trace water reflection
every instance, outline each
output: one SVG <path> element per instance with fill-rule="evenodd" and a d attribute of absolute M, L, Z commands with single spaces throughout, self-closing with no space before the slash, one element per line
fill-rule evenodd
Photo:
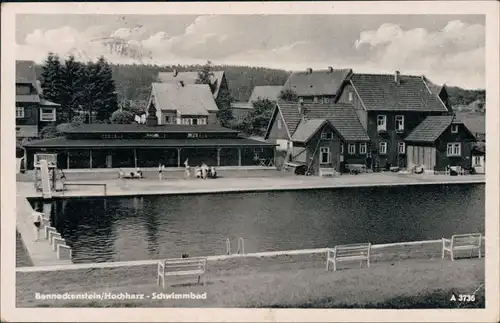
<path fill-rule="evenodd" d="M 336 244 L 361 242 L 384 243 L 415 240 L 436 239 L 458 233 L 475 232 L 484 232 L 484 185 L 444 185 L 383 188 L 372 188 L 229 194 L 162 196 L 127 198 L 108 198 L 104 207 L 104 199 L 78 199 L 55 202 L 53 210 L 56 227 L 73 249 L 75 262 L 155 259 L 165 257 L 179 257 L 186 252 L 193 256 L 225 253 L 225 239 L 229 237 L 234 252 L 240 235 L 245 239 L 245 252 L 251 252 L 332 246 Z"/>

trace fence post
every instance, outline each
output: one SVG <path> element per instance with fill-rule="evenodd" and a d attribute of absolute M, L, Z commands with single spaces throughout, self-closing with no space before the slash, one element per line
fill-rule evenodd
<path fill-rule="evenodd" d="M 231 244 L 229 238 L 226 238 L 226 254 L 229 255 L 231 254 Z"/>
<path fill-rule="evenodd" d="M 244 250 L 244 241 L 242 237 L 239 237 L 238 242 L 238 249 L 237 253 L 239 254 L 243 254 L 245 253 Z"/>

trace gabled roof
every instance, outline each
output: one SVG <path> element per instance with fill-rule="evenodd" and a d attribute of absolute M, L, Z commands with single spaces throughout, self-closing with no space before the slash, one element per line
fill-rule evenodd
<path fill-rule="evenodd" d="M 323 70 L 308 72 L 293 72 L 288 78 L 283 88 L 293 90 L 298 96 L 331 95 L 336 95 L 344 81 L 353 71 L 350 69 L 333 69 L 331 70 Z"/>
<path fill-rule="evenodd" d="M 358 117 L 351 104 L 335 104 L 305 104 L 302 106 L 306 109 L 305 115 L 307 119 L 327 119 L 346 141 L 369 141 L 370 139 L 359 120 Z M 285 124 L 293 138 L 298 128 L 303 116 L 299 112 L 301 107 L 300 103 L 284 103 L 280 101 L 278 104 L 278 108 L 283 116 Z"/>
<path fill-rule="evenodd" d="M 209 115 L 209 112 L 218 111 L 217 106 L 208 85 L 204 84 L 184 84 L 184 86 L 174 83 L 152 83 L 152 94 L 154 97 L 156 108 L 160 110 L 174 110 L 183 115 Z"/>
<path fill-rule="evenodd" d="M 306 115 L 309 118 L 325 118 L 329 120 L 346 141 L 369 141 L 370 139 L 362 125 L 354 109 L 353 105 L 336 103 L 337 104 L 304 104 L 307 110 Z"/>
<path fill-rule="evenodd" d="M 309 141 L 311 137 L 321 129 L 325 124 L 330 123 L 325 119 L 308 119 L 306 120 L 302 120 L 299 124 L 296 130 L 292 136 L 292 140 L 298 142 L 302 142 L 304 143 Z"/>
<path fill-rule="evenodd" d="M 196 80 L 198 79 L 198 72 L 178 72 L 176 76 L 174 72 L 160 72 L 158 75 L 158 81 L 161 83 L 176 83 L 182 80 L 186 84 L 196 84 Z M 219 92 L 220 88 L 224 75 L 224 71 L 212 71 L 213 75 L 211 79 L 213 87 L 213 98 L 217 97 Z"/>
<path fill-rule="evenodd" d="M 234 109 L 252 109 L 253 107 L 252 105 L 247 102 L 231 102 L 230 107 Z"/>
<path fill-rule="evenodd" d="M 356 73 L 350 76 L 350 80 L 367 110 L 380 111 L 449 111 L 436 94 L 431 91 L 425 82 L 424 77 L 418 76 L 400 75 L 400 84 L 395 83 L 395 75 L 381 74 L 360 74 Z"/>
<path fill-rule="evenodd" d="M 283 86 L 255 86 L 249 100 L 249 103 L 256 101 L 260 99 L 267 99 L 271 101 L 278 101 L 279 96 Z"/>
<path fill-rule="evenodd" d="M 412 131 L 405 140 L 415 142 L 427 142 L 431 143 L 435 142 L 446 129 L 452 124 L 462 124 L 462 122 L 454 119 L 454 115 L 449 115 L 445 116 L 429 116 Z"/>
<path fill-rule="evenodd" d="M 33 85 L 35 88 L 36 84 L 36 79 L 35 62 L 31 61 L 20 60 L 16 60 L 16 83 L 20 83 L 29 84 Z"/>
<path fill-rule="evenodd" d="M 207 133 L 238 133 L 239 131 L 212 124 L 208 125 L 192 125 L 170 124 L 151 126 L 143 124 L 82 124 L 80 126 L 68 129 L 63 133 L 101 133 L 105 134 L 110 133 L 188 133 L 192 132 Z"/>

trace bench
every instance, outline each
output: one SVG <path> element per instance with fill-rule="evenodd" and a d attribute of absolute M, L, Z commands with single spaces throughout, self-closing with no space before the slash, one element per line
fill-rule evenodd
<path fill-rule="evenodd" d="M 157 284 L 159 287 L 161 279 L 163 290 L 165 287 L 165 280 L 167 276 L 198 276 L 198 284 L 202 276 L 203 278 L 203 286 L 205 283 L 205 275 L 207 259 L 206 257 L 195 257 L 191 258 L 184 258 L 168 259 L 158 262 L 158 269 Z"/>
<path fill-rule="evenodd" d="M 328 271 L 330 267 L 330 262 L 333 263 L 334 271 L 338 270 L 337 269 L 337 262 L 354 261 L 360 261 L 360 266 L 362 266 L 363 261 L 367 261 L 367 266 L 370 267 L 370 257 L 371 243 L 360 243 L 362 244 L 357 244 L 339 245 L 332 249 L 330 247 L 327 252 L 327 259 L 326 270 Z"/>
<path fill-rule="evenodd" d="M 327 176 L 335 176 L 336 171 L 335 168 L 319 168 L 319 175 L 320 177 Z"/>
<path fill-rule="evenodd" d="M 450 254 L 451 259 L 453 262 L 455 257 L 454 253 L 458 251 L 469 251 L 469 257 L 472 257 L 472 252 L 477 249 L 478 253 L 478 258 L 481 258 L 481 254 L 482 234 L 478 233 L 473 233 L 471 234 L 466 234 L 454 235 L 449 239 L 442 238 L 442 260 L 445 256 L 445 252 L 451 253 Z"/>

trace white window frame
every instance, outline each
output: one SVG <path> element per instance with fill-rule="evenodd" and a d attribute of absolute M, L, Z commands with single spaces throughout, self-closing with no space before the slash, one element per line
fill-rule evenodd
<path fill-rule="evenodd" d="M 379 154 L 382 155 L 386 155 L 387 153 L 387 149 L 388 145 L 386 141 L 381 141 L 379 144 Z"/>
<path fill-rule="evenodd" d="M 280 118 L 278 118 L 277 121 L 277 127 L 278 129 L 282 129 L 282 123 Z"/>
<path fill-rule="evenodd" d="M 16 118 L 24 118 L 25 116 L 25 112 L 24 107 L 20 106 L 16 106 Z"/>
<path fill-rule="evenodd" d="M 396 127 L 396 131 L 404 131 L 404 115 L 396 115 L 395 119 Z"/>
<path fill-rule="evenodd" d="M 450 143 L 447 143 L 447 156 L 450 157 L 460 157 L 461 155 L 461 143 L 459 142 L 454 142 Z"/>
<path fill-rule="evenodd" d="M 321 133 L 321 139 L 324 140 L 332 140 L 333 138 L 333 133 L 330 131 L 325 131 Z"/>
<path fill-rule="evenodd" d="M 459 131 L 459 125 L 457 124 L 452 124 L 451 127 L 451 133 L 458 133 Z"/>
<path fill-rule="evenodd" d="M 324 103 L 328 104 L 330 101 L 328 97 L 325 97 L 324 99 Z"/>
<path fill-rule="evenodd" d="M 377 115 L 377 131 L 387 131 L 387 116 L 385 115 Z M 383 121 L 381 125 L 380 122 L 380 121 Z"/>
<path fill-rule="evenodd" d="M 474 156 L 473 161 L 473 166 L 479 166 L 477 165 L 481 166 L 481 156 Z"/>
<path fill-rule="evenodd" d="M 348 93 L 348 101 L 351 102 L 353 101 L 353 92 L 351 91 L 349 92 Z"/>
<path fill-rule="evenodd" d="M 359 148 L 359 153 L 362 154 L 367 154 L 367 144 L 365 143 L 360 143 Z"/>
<path fill-rule="evenodd" d="M 398 154 L 402 155 L 406 153 L 406 147 L 405 142 L 401 141 L 397 143 L 397 148 Z"/>
<path fill-rule="evenodd" d="M 320 164 L 329 164 L 330 162 L 330 148 L 328 147 L 320 147 Z M 327 162 L 323 161 L 323 157 L 325 153 L 327 157 Z"/>
<path fill-rule="evenodd" d="M 47 122 L 52 122 L 56 121 L 56 111 L 54 108 L 47 108 L 41 107 L 40 110 L 40 121 Z M 51 113 L 44 113 L 43 111 L 44 109 L 48 110 L 50 109 L 51 111 Z M 44 118 L 44 116 L 50 115 L 52 117 L 48 118 Z"/>
<path fill-rule="evenodd" d="M 206 125 L 207 123 L 207 119 L 205 118 L 201 118 L 198 120 L 198 124 L 202 125 Z"/>
<path fill-rule="evenodd" d="M 351 155 L 355 155 L 356 153 L 356 145 L 352 143 L 349 143 L 348 146 L 348 154 Z"/>

